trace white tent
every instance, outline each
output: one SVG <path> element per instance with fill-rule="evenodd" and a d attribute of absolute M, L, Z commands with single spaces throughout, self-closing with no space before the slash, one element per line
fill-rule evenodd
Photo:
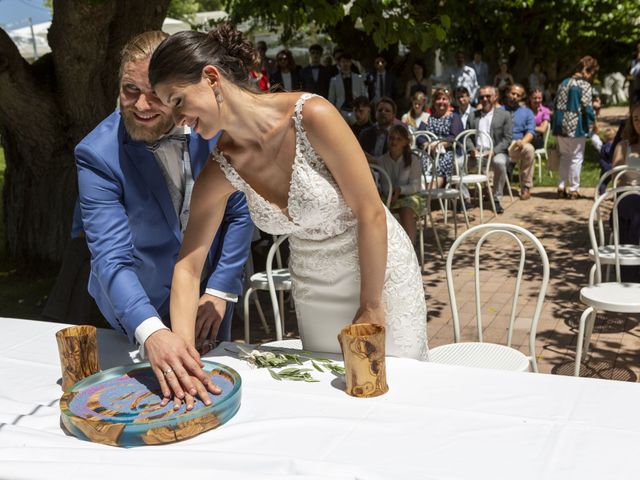
<path fill-rule="evenodd" d="M 33 60 L 51 51 L 47 39 L 48 31 L 51 25 L 50 21 L 41 23 L 8 31 L 7 33 L 19 49 L 21 55 L 28 60 Z M 191 29 L 189 24 L 180 20 L 170 18 L 166 18 L 161 29 L 166 33 L 171 34 L 181 31 Z"/>

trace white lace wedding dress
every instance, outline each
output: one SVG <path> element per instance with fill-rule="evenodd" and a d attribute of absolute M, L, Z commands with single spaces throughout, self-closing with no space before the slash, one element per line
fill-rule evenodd
<path fill-rule="evenodd" d="M 334 178 L 308 141 L 302 122 L 302 110 L 304 102 L 313 95 L 303 94 L 297 102 L 293 119 L 296 133 L 296 153 L 293 165 L 288 203 L 289 218 L 275 205 L 264 199 L 243 180 L 220 152 L 214 152 L 214 158 L 220 163 L 221 169 L 234 187 L 245 193 L 252 218 L 257 227 L 266 232 L 277 235 L 288 234 L 291 252 L 289 266 L 293 281 L 293 294 L 301 339 L 305 349 L 324 352 L 340 352 L 337 336 L 342 327 L 351 322 L 359 306 L 360 290 L 360 277 L 357 238 L 357 220 L 344 199 Z M 383 295 L 386 324 L 386 355 L 427 359 L 426 307 L 420 269 L 410 240 L 393 216 L 387 210 L 388 253 Z"/>

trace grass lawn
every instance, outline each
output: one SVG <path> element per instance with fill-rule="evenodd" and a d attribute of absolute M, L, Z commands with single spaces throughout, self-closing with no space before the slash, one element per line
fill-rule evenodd
<path fill-rule="evenodd" d="M 48 294 L 58 272 L 49 270 L 46 274 L 29 272 L 25 272 L 16 262 L 9 259 L 6 245 L 4 221 L 0 221 L 0 317 L 9 317 L 39 319 Z M 4 184 L 5 161 L 3 148 L 0 148 L 0 191 Z M 4 219 L 3 205 L 0 201 L 0 218 Z"/>

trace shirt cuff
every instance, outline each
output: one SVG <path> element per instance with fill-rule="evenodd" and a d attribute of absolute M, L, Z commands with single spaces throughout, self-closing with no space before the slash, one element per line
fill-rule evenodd
<path fill-rule="evenodd" d="M 229 302 L 236 303 L 237 303 L 238 299 L 238 295 L 231 293 L 224 292 L 214 289 L 210 288 L 206 288 L 205 293 L 210 295 L 215 296 Z"/>
<path fill-rule="evenodd" d="M 168 329 L 168 327 L 163 323 L 159 317 L 154 316 L 147 319 L 142 322 L 136 329 L 134 335 L 136 339 L 140 346 L 139 352 L 139 356 L 144 359 L 146 357 L 144 349 L 144 344 L 148 337 L 157 331 L 163 329 Z"/>

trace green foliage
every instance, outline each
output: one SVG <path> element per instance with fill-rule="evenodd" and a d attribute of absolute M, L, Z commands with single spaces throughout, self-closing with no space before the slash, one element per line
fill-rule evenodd
<path fill-rule="evenodd" d="M 223 0 L 233 22 L 252 21 L 262 24 L 275 31 L 281 30 L 282 41 L 286 43 L 299 30 L 309 23 L 314 23 L 326 31 L 330 32 L 342 25 L 350 25 L 353 29 L 359 21 L 365 33 L 370 35 L 376 48 L 381 51 L 400 42 L 406 45 L 414 45 L 424 52 L 437 41 L 444 39 L 450 24 L 450 18 L 446 15 L 425 14 L 423 3 L 418 0 L 308 0 L 303 3 L 295 0 L 284 0 L 280 2 L 266 2 L 250 0 Z"/>
<path fill-rule="evenodd" d="M 220 10 L 222 6 L 220 0 L 172 0 L 168 8 L 167 17 L 189 21 L 195 13 L 206 11 L 211 11 Z"/>

